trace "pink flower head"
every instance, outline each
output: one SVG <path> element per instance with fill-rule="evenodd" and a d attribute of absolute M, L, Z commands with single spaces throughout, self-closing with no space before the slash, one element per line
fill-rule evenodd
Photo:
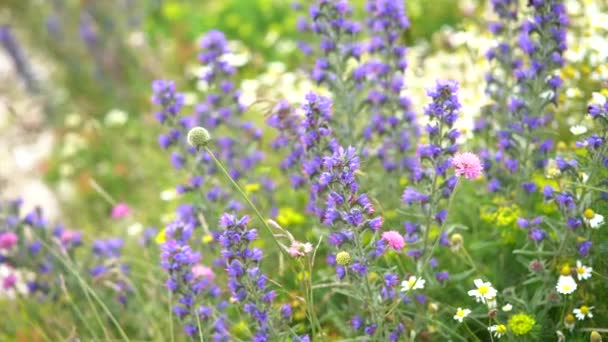
<path fill-rule="evenodd" d="M 11 249 L 18 241 L 18 236 L 13 232 L 2 232 L 4 233 L 0 233 L 0 249 Z"/>
<path fill-rule="evenodd" d="M 302 243 L 294 240 L 288 251 L 291 256 L 296 257 L 304 256 L 306 254 L 310 253 L 312 250 L 312 245 L 309 243 Z"/>
<path fill-rule="evenodd" d="M 69 243 L 73 243 L 79 241 L 80 239 L 80 233 L 76 231 L 66 229 L 64 230 L 63 230 L 60 236 L 60 240 L 63 245 L 68 245 Z"/>
<path fill-rule="evenodd" d="M 11 273 L 3 280 L 2 285 L 3 289 L 7 290 L 13 288 L 17 282 L 17 278 L 15 274 L 13 273 Z"/>
<path fill-rule="evenodd" d="M 131 211 L 130 207 L 125 203 L 122 202 L 117 204 L 113 207 L 111 217 L 114 219 L 118 219 L 123 218 L 129 215 Z"/>
<path fill-rule="evenodd" d="M 211 281 L 214 279 L 215 275 L 212 269 L 204 265 L 200 264 L 197 264 L 192 267 L 192 272 L 194 276 L 195 279 L 199 278 L 203 278 L 208 280 Z"/>
<path fill-rule="evenodd" d="M 403 237 L 399 232 L 395 231 L 387 231 L 382 233 L 382 239 L 387 242 L 388 246 L 392 248 L 397 251 L 398 251 L 404 248 L 405 244 L 404 238 Z"/>
<path fill-rule="evenodd" d="M 464 175 L 465 178 L 470 179 L 475 179 L 479 177 L 482 173 L 483 168 L 480 160 L 478 156 L 474 154 L 469 152 L 461 153 L 455 155 L 452 161 L 452 165 L 454 166 L 456 176 L 460 176 Z"/>

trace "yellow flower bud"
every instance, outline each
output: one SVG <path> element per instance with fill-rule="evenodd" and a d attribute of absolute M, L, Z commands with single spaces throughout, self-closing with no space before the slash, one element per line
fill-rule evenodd
<path fill-rule="evenodd" d="M 342 252 L 337 253 L 336 257 L 336 261 L 338 265 L 345 266 L 351 263 L 351 257 L 349 253 L 345 251 L 340 251 Z"/>
<path fill-rule="evenodd" d="M 601 342 L 602 340 L 601 334 L 600 333 L 596 331 L 592 331 L 590 335 L 590 342 Z"/>

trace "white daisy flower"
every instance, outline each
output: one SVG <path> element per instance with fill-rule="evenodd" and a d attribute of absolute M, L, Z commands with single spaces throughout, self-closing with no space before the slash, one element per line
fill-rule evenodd
<path fill-rule="evenodd" d="M 495 325 L 488 327 L 488 329 L 492 334 L 493 332 L 494 337 L 499 338 L 501 338 L 507 332 L 507 328 L 506 326 L 502 324 L 497 324 L 499 325 Z"/>
<path fill-rule="evenodd" d="M 576 265 L 576 271 L 578 280 L 585 280 L 591 277 L 592 275 L 592 267 L 588 267 L 583 265 L 582 264 L 579 260 L 577 260 Z"/>
<path fill-rule="evenodd" d="M 502 308 L 502 310 L 505 312 L 510 312 L 512 309 L 513 308 L 511 304 L 509 303 L 505 304 Z"/>
<path fill-rule="evenodd" d="M 592 93 L 592 98 L 591 103 L 593 104 L 597 104 L 602 105 L 606 103 L 606 97 L 604 97 L 601 93 L 595 92 Z"/>
<path fill-rule="evenodd" d="M 401 292 L 406 292 L 410 290 L 423 289 L 425 284 L 425 280 L 421 278 L 417 278 L 416 276 L 410 276 L 408 280 L 404 280 L 401 284 L 402 288 L 401 287 Z"/>
<path fill-rule="evenodd" d="M 570 132 L 574 135 L 580 135 L 584 134 L 588 131 L 586 126 L 582 125 L 575 125 L 571 127 L 570 128 Z"/>
<path fill-rule="evenodd" d="M 556 287 L 557 292 L 558 292 L 565 295 L 573 293 L 577 288 L 577 284 L 572 276 L 560 276 L 557 284 Z"/>
<path fill-rule="evenodd" d="M 478 302 L 486 303 L 486 300 L 492 300 L 496 298 L 497 292 L 492 286 L 491 282 L 485 282 L 481 279 L 474 279 L 474 283 L 477 288 L 472 290 L 468 291 L 468 295 L 475 297 Z"/>
<path fill-rule="evenodd" d="M 596 229 L 603 225 L 604 223 L 604 218 L 603 216 L 599 214 L 595 214 L 589 221 L 589 224 L 591 228 Z"/>
<path fill-rule="evenodd" d="M 600 227 L 600 226 L 604 224 L 604 217 L 601 215 L 594 212 L 591 208 L 588 208 L 584 210 L 583 215 L 584 218 L 591 228 L 596 229 Z"/>
<path fill-rule="evenodd" d="M 454 320 L 456 320 L 461 323 L 462 323 L 464 318 L 468 316 L 471 312 L 471 310 L 466 308 L 464 309 L 463 309 L 459 307 L 458 308 L 455 315 L 453 316 Z"/>
<path fill-rule="evenodd" d="M 591 312 L 594 307 L 589 307 L 585 305 L 580 306 L 582 307 L 573 310 L 573 314 L 575 315 L 578 320 L 583 320 L 586 318 L 592 318 L 593 316 L 592 312 Z"/>

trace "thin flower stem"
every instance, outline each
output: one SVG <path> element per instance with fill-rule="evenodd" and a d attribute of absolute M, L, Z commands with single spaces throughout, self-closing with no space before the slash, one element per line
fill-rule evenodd
<path fill-rule="evenodd" d="M 176 341 L 175 340 L 173 323 L 172 298 L 172 292 L 170 291 L 168 291 L 169 297 L 168 303 L 169 319 L 169 327 L 171 339 L 172 342 Z"/>
<path fill-rule="evenodd" d="M 461 248 L 465 257 L 469 263 L 477 274 L 478 270 L 474 261 L 464 246 L 464 244 Z"/>
<path fill-rule="evenodd" d="M 196 311 L 195 314 L 197 322 L 198 332 L 200 342 L 204 342 L 204 338 L 203 336 L 201 323 L 199 315 Z"/>
<path fill-rule="evenodd" d="M 477 336 L 477 335 L 473 333 L 473 332 L 470 328 L 466 322 L 463 322 L 463 326 L 464 325 L 466 329 L 469 333 L 474 339 L 476 341 L 481 341 Z"/>
<path fill-rule="evenodd" d="M 230 175 L 223 165 L 216 157 L 212 151 L 207 147 L 209 146 L 204 146 L 205 151 L 209 154 L 216 164 L 227 178 L 237 190 L 240 194 L 254 211 L 256 215 L 266 229 L 270 235 L 272 239 L 281 253 L 285 254 L 287 253 L 281 246 L 279 242 L 274 235 L 272 230 L 269 226 L 266 220 L 257 208 L 242 189 Z"/>
<path fill-rule="evenodd" d="M 130 340 L 123 329 L 109 309 L 96 293 L 86 282 L 74 268 L 73 268 L 69 259 L 64 260 L 64 258 L 58 253 L 52 249 L 53 248 L 43 241 L 43 246 L 45 246 L 49 252 L 59 260 L 77 279 L 85 291 L 85 295 L 91 295 L 100 306 L 116 328 L 121 336 L 122 339 L 126 341 L 130 341 Z"/>

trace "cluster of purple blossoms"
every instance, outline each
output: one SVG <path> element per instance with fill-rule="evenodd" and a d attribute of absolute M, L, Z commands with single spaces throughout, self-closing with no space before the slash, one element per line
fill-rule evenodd
<path fill-rule="evenodd" d="M 225 213 L 220 220 L 220 226 L 222 230 L 217 240 L 222 247 L 221 255 L 228 278 L 228 287 L 231 292 L 232 299 L 240 305 L 242 310 L 250 316 L 254 323 L 252 341 L 268 341 L 278 338 L 280 333 L 279 327 L 291 319 L 291 308 L 286 304 L 277 313 L 273 308 L 272 304 L 276 296 L 276 291 L 269 289 L 267 277 L 260 268 L 260 263 L 263 257 L 262 249 L 255 247 L 251 247 L 251 243 L 259 237 L 256 229 L 248 227 L 249 219 L 246 215 L 240 219 L 233 215 Z"/>
<path fill-rule="evenodd" d="M 23 217 L 19 216 L 22 203 L 21 199 L 13 201 L 0 201 L 0 212 L 2 219 L 0 223 L 0 264 L 5 264 L 16 270 L 25 270 L 33 275 L 28 282 L 28 295 L 34 295 L 44 298 L 53 298 L 61 292 L 60 283 L 63 270 L 62 264 L 57 260 L 57 254 L 73 257 L 75 249 L 83 244 L 80 232 L 66 229 L 61 226 L 52 227 L 39 207 L 34 209 Z M 52 253 L 49 249 L 53 249 Z"/>
<path fill-rule="evenodd" d="M 285 149 L 287 151 L 285 156 L 281 161 L 279 165 L 281 171 L 288 175 L 290 180 L 291 186 L 295 189 L 301 188 L 306 183 L 306 179 L 299 170 L 300 164 L 304 154 L 305 149 L 299 138 L 302 134 L 303 130 L 301 117 L 296 112 L 294 108 L 285 99 L 276 104 L 266 121 L 268 125 L 278 130 L 278 135 L 271 141 L 271 148 L 275 150 Z"/>
<path fill-rule="evenodd" d="M 121 252 L 124 242 L 121 238 L 108 238 L 110 239 L 95 240 L 92 245 L 92 251 L 95 258 L 95 265 L 88 270 L 93 279 L 94 283 L 104 284 L 114 292 L 118 301 L 124 305 L 127 303 L 128 295 L 132 293 L 133 289 L 128 278 L 129 270 L 129 266 L 121 261 Z"/>
<path fill-rule="evenodd" d="M 193 250 L 189 243 L 191 237 L 196 226 L 195 222 L 191 220 L 182 220 L 186 217 L 181 217 L 167 225 L 165 235 L 167 240 L 161 246 L 161 265 L 167 272 L 169 277 L 166 283 L 167 288 L 173 293 L 177 301 L 173 309 L 174 313 L 184 323 L 184 331 L 189 337 L 204 336 L 211 336 L 214 341 L 226 341 L 230 340 L 228 321 L 223 311 L 228 304 L 220 299 L 221 289 L 213 283 L 213 277 L 208 274 L 202 275 L 195 272 L 201 258 L 201 253 Z"/>
<path fill-rule="evenodd" d="M 204 100 L 196 105 L 191 115 L 177 117 L 184 107 L 184 95 L 176 92 L 174 83 L 160 80 L 153 83 L 153 102 L 162 108 L 156 115 L 159 121 L 169 127 L 169 131 L 159 136 L 159 145 L 164 149 L 172 148 L 171 162 L 176 169 L 189 169 L 193 173 L 187 181 L 177 186 L 177 192 L 181 194 L 194 192 L 207 182 L 206 200 L 201 204 L 205 210 L 212 206 L 222 207 L 227 204 L 233 210 L 240 210 L 241 204 L 230 199 L 232 192 L 211 180 L 218 170 L 210 155 L 204 151 L 199 153 L 185 141 L 186 134 L 192 127 L 201 126 L 209 128 L 217 128 L 223 126 L 231 130 L 239 132 L 239 141 L 227 135 L 215 138 L 216 147 L 214 153 L 226 167 L 231 177 L 237 181 L 242 179 L 262 161 L 265 155 L 257 148 L 261 142 L 262 131 L 252 123 L 242 120 L 243 106 L 240 102 L 240 92 L 233 80 L 236 69 L 227 62 L 226 55 L 230 52 L 227 41 L 223 33 L 213 30 L 203 37 L 201 43 L 202 51 L 199 55 L 199 59 L 206 68 L 201 80 L 207 84 L 208 91 Z M 272 193 L 275 188 L 274 181 L 262 174 L 257 181 L 267 193 Z M 221 210 L 208 210 L 208 212 L 221 212 Z M 249 148 L 241 148 L 244 144 Z M 272 200 L 273 196 L 266 196 Z M 211 222 L 217 218 L 210 218 Z"/>
<path fill-rule="evenodd" d="M 406 46 L 401 43 L 402 34 L 409 26 L 409 21 L 406 15 L 403 2 L 384 0 L 379 1 L 373 0 L 366 3 L 365 9 L 370 15 L 366 21 L 367 27 L 371 35 L 370 41 L 365 45 L 365 51 L 369 54 L 370 59 L 353 70 L 353 77 L 359 89 L 366 88 L 366 93 L 363 108 L 368 108 L 371 115 L 371 122 L 362 131 L 363 138 L 369 145 L 374 137 L 379 140 L 378 146 L 374 152 L 380 160 L 385 170 L 390 171 L 400 171 L 411 165 L 409 157 L 412 153 L 413 142 L 420 133 L 410 99 L 401 93 L 405 83 L 404 76 L 408 63 L 405 55 L 407 50 Z M 370 151 L 363 150 L 364 155 Z"/>
<path fill-rule="evenodd" d="M 458 84 L 453 81 L 437 81 L 435 87 L 428 89 L 427 94 L 433 101 L 423 110 L 428 119 L 426 127 L 429 144 L 420 144 L 417 151 L 418 161 L 409 177 L 413 184 L 405 189 L 402 195 L 402 201 L 409 206 L 414 205 L 422 210 L 424 219 L 419 222 L 406 221 L 404 225 L 406 242 L 413 244 L 420 241 L 422 249 L 411 249 L 408 254 L 417 259 L 428 253 L 430 229 L 434 222 L 442 227 L 448 215 L 445 204 L 450 197 L 457 183 L 457 177 L 453 175 L 448 175 L 447 171 L 452 165 L 452 159 L 458 148 L 456 141 L 460 134 L 458 130 L 453 127 L 458 115 L 461 106 L 457 96 Z M 449 243 L 443 230 L 438 241 L 446 247 Z M 442 272 L 435 274 L 442 282 L 447 276 Z M 425 238 L 421 241 L 419 237 L 422 229 Z"/>
<path fill-rule="evenodd" d="M 301 136 L 301 143 L 305 150 L 301 161 L 303 173 L 309 178 L 310 194 L 309 210 L 317 216 L 324 225 L 331 229 L 327 240 L 334 250 L 326 256 L 328 263 L 334 267 L 338 278 L 356 282 L 364 282 L 367 286 L 355 286 L 361 298 L 366 298 L 363 310 L 367 313 L 354 320 L 360 324 L 352 325 L 355 331 L 362 330 L 369 336 L 375 336 L 382 319 L 383 301 L 388 302 L 394 298 L 394 282 L 388 281 L 384 284 L 369 281 L 368 274 L 374 266 L 371 261 L 383 255 L 387 247 L 387 241 L 378 238 L 384 219 L 376 214 L 370 199 L 365 193 L 361 193 L 355 174 L 359 169 L 359 158 L 354 147 L 343 148 L 332 138 L 333 132 L 330 127 L 332 103 L 329 99 L 310 92 L 303 106 L 305 116 L 303 120 L 303 132 Z M 386 296 L 380 299 L 375 294 L 379 293 L 383 287 Z"/>
<path fill-rule="evenodd" d="M 496 129 L 498 150 L 483 152 L 486 171 L 490 176 L 489 190 L 493 192 L 501 190 L 505 184 L 516 175 L 519 184 L 526 193 L 538 191 L 536 185 L 529 180 L 533 169 L 541 169 L 546 166 L 549 153 L 553 150 L 554 141 L 545 135 L 541 129 L 551 122 L 553 116 L 549 108 L 551 104 L 557 105 L 558 91 L 563 81 L 555 74 L 564 62 L 562 55 L 566 49 L 566 29 L 568 22 L 563 0 L 535 0 L 529 2 L 530 16 L 519 23 L 517 1 L 493 1 L 493 8 L 501 19 L 498 23 L 492 23 L 489 28 L 501 41 L 497 47 L 490 50 L 487 57 L 497 60 L 498 64 L 497 72 L 487 77 L 489 93 L 494 102 L 484 113 L 488 115 L 492 114 L 492 119 L 481 118 L 477 128 L 481 129 L 485 123 L 493 120 L 493 125 L 484 128 L 489 130 Z M 519 24 L 518 31 L 514 30 L 514 24 Z"/>
<path fill-rule="evenodd" d="M 547 236 L 546 231 L 539 226 L 543 223 L 543 217 L 537 217 L 532 219 L 528 219 L 521 217 L 517 219 L 517 225 L 521 228 L 527 230 L 529 239 L 538 243 L 542 242 Z"/>
<path fill-rule="evenodd" d="M 334 95 L 336 109 L 335 114 L 341 118 L 335 122 L 340 124 L 335 127 L 338 139 L 345 140 L 349 144 L 355 144 L 357 136 L 356 118 L 361 109 L 360 102 L 360 92 L 352 74 L 345 66 L 352 60 L 358 61 L 365 50 L 365 46 L 357 39 L 362 29 L 362 25 L 358 22 L 351 19 L 352 7 L 347 0 L 319 0 L 309 8 L 310 23 L 306 18 L 300 18 L 298 22 L 298 29 L 302 31 L 311 31 L 319 41 L 319 47 L 315 54 L 317 58 L 311 73 L 311 79 L 317 83 L 326 85 Z"/>
<path fill-rule="evenodd" d="M 309 7 L 310 24 L 305 18 L 298 19 L 298 30 L 303 31 L 311 31 L 320 38 L 319 48 L 322 57 L 316 60 L 311 76 L 316 83 L 324 83 L 332 87 L 340 87 L 347 83 L 345 70 L 340 69 L 348 59 L 353 58 L 358 59 L 364 51 L 363 46 L 355 39 L 362 28 L 361 24 L 351 19 L 352 7 L 346 0 L 321 0 Z"/>
<path fill-rule="evenodd" d="M 492 99 L 492 103 L 482 109 L 483 115 L 476 121 L 475 128 L 476 132 L 486 131 L 489 132 L 500 127 L 507 126 L 508 99 L 514 86 L 514 81 L 512 77 L 513 70 L 518 64 L 515 52 L 513 38 L 516 32 L 516 27 L 518 19 L 519 1 L 515 0 L 491 0 L 493 12 L 498 16 L 498 21 L 492 21 L 488 23 L 488 29 L 497 41 L 496 45 L 489 48 L 486 54 L 486 58 L 497 66 L 485 75 L 486 85 L 486 94 Z M 484 165 L 489 165 L 488 161 Z"/>
<path fill-rule="evenodd" d="M 603 208 L 608 200 L 608 191 L 595 190 L 607 188 L 608 182 L 608 104 L 595 104 L 588 106 L 588 114 L 601 126 L 599 134 L 590 134 L 583 136 L 581 140 L 576 142 L 576 146 L 580 149 L 586 149 L 585 153 L 577 153 L 574 158 L 568 159 L 558 156 L 555 163 L 559 173 L 559 177 L 571 179 L 568 185 L 560 189 L 555 189 L 548 185 L 543 190 L 545 201 L 555 203 L 563 219 L 563 224 L 571 230 L 577 232 L 580 240 L 577 245 L 579 255 L 583 257 L 589 255 L 592 244 L 590 240 L 591 230 L 585 228 L 595 229 L 604 224 L 604 217 L 594 212 L 593 208 Z"/>
<path fill-rule="evenodd" d="M 76 256 L 76 250 L 83 245 L 83 238 L 81 232 L 58 225 L 52 226 L 44 216 L 41 208 L 36 208 L 21 218 L 19 214 L 22 203 L 20 199 L 13 201 L 0 201 L 0 264 L 8 265 L 11 269 L 20 270 L 31 275 L 27 280 L 27 295 L 36 296 L 40 298 L 56 298 L 61 295 L 64 278 L 72 276 L 67 268 Z M 122 262 L 120 254 L 123 243 L 122 239 L 112 238 L 105 240 L 95 240 L 91 246 L 94 257 L 90 261 L 94 264 L 87 263 L 83 266 L 88 268 L 93 285 L 109 288 L 119 302 L 126 305 L 128 295 L 132 290 L 128 276 L 128 265 Z"/>
<path fill-rule="evenodd" d="M 339 251 L 345 251 L 351 253 L 351 261 L 346 265 L 340 265 L 336 260 L 336 255 L 330 254 L 327 259 L 336 269 L 337 275 L 340 279 L 346 276 L 347 270 L 353 271 L 353 275 L 366 276 L 368 272 L 370 257 L 375 258 L 381 256 L 386 248 L 385 240 L 380 240 L 375 244 L 368 246 L 361 246 L 361 239 L 366 229 L 370 229 L 374 233 L 379 231 L 383 222 L 383 218 L 379 216 L 374 216 L 375 211 L 366 193 L 359 193 L 359 185 L 355 177 L 355 173 L 359 168 L 359 160 L 353 147 L 345 149 L 339 147 L 334 153 L 323 157 L 322 172 L 318 178 L 318 183 L 321 187 L 318 191 L 319 198 L 325 197 L 325 203 L 320 216 L 323 224 L 331 228 L 332 232 L 328 238 L 329 243 Z M 365 251 L 365 247 L 371 247 L 372 251 Z"/>
<path fill-rule="evenodd" d="M 315 62 L 311 78 L 318 83 L 325 84 L 334 95 L 335 114 L 339 119 L 335 121 L 336 138 L 344 144 L 356 146 L 363 157 L 373 156 L 378 158 L 386 171 L 396 171 L 407 169 L 411 164 L 408 157 L 413 147 L 412 141 L 420 134 L 410 99 L 402 94 L 405 82 L 404 75 L 407 66 L 406 47 L 401 41 L 404 31 L 410 26 L 403 3 L 396 1 L 367 1 L 365 10 L 370 14 L 365 23 L 370 35 L 369 41 L 357 40 L 363 28 L 361 24 L 350 19 L 352 7 L 347 0 L 320 1 L 310 7 L 311 24 L 301 18 L 298 25 L 299 29 L 312 31 L 320 40 L 319 58 Z M 360 125 L 357 121 L 358 115 L 366 108 L 370 108 L 371 120 L 370 124 Z M 369 60 L 363 63 L 358 63 L 352 71 L 344 67 L 350 59 L 359 61 L 363 53 L 370 56 Z M 366 145 L 357 145 L 358 140 Z"/>
<path fill-rule="evenodd" d="M 563 82 L 556 72 L 565 63 L 562 56 L 566 48 L 566 28 L 568 24 L 568 19 L 563 2 L 558 0 L 531 1 L 533 20 L 525 19 L 521 26 L 519 35 L 517 39 L 520 50 L 524 53 L 526 59 L 518 64 L 513 72 L 517 85 L 517 91 L 509 100 L 508 107 L 513 118 L 511 125 L 501 132 L 502 137 L 501 145 L 509 155 L 510 159 L 504 161 L 506 165 L 521 157 L 520 169 L 524 179 L 521 185 L 526 189 L 527 176 L 533 168 L 545 168 L 547 161 L 547 156 L 553 148 L 553 141 L 549 138 L 539 138 L 535 131 L 551 122 L 553 115 L 548 109 L 550 104 L 557 105 L 558 92 Z M 512 134 L 523 139 L 523 144 L 518 145 L 508 139 L 518 141 Z M 511 169 L 518 169 L 518 165 L 511 165 Z M 508 131 L 514 132 L 509 136 Z"/>

